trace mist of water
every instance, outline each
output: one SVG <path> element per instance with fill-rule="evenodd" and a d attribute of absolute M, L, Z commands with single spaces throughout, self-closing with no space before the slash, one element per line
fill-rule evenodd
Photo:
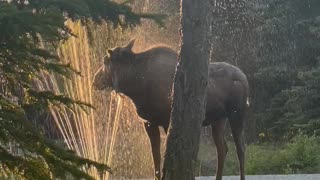
<path fill-rule="evenodd" d="M 75 105 L 71 110 L 65 107 L 50 107 L 51 114 L 67 148 L 73 150 L 76 154 L 89 159 L 109 165 L 113 170 L 113 175 L 107 173 L 102 176 L 94 169 L 89 169 L 88 172 L 97 179 L 109 179 L 122 177 L 129 178 L 137 178 L 152 177 L 153 168 L 149 144 L 148 140 L 141 123 L 138 119 L 134 107 L 130 101 L 126 98 L 113 92 L 99 92 L 92 89 L 92 82 L 94 73 L 100 63 L 97 57 L 103 57 L 104 54 L 95 54 L 91 50 L 86 30 L 82 27 L 80 23 L 74 23 L 70 21 L 68 25 L 77 36 L 70 39 L 62 43 L 58 49 L 58 54 L 64 63 L 70 63 L 72 67 L 81 73 L 81 76 L 75 74 L 70 79 L 43 72 L 42 76 L 42 80 L 37 82 L 37 86 L 39 90 L 50 90 L 55 92 L 55 94 L 64 94 L 76 100 L 92 104 L 95 108 L 85 108 L 85 112 L 81 107 Z"/>

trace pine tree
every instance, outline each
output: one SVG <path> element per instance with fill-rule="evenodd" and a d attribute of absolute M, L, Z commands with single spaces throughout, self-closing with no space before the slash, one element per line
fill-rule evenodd
<path fill-rule="evenodd" d="M 162 180 L 190 180 L 195 179 L 194 171 L 196 163 L 199 146 L 201 123 L 205 119 L 206 102 L 207 96 L 208 70 L 210 55 L 210 42 L 208 37 L 211 32 L 211 7 L 209 1 L 187 0 L 181 0 L 181 47 L 179 55 L 179 61 L 174 79 L 173 92 L 173 99 L 171 117 L 166 146 Z"/>
<path fill-rule="evenodd" d="M 69 64 L 63 64 L 59 62 L 59 58 L 54 52 L 39 46 L 44 43 L 53 48 L 60 42 L 73 35 L 71 31 L 66 27 L 64 23 L 66 19 L 81 20 L 84 25 L 89 18 L 98 23 L 104 21 L 110 21 L 115 25 L 120 25 L 128 27 L 134 26 L 140 23 L 141 18 L 150 18 L 161 24 L 163 16 L 148 14 L 135 14 L 127 4 L 118 4 L 112 1 L 96 0 L 97 1 L 83 0 L 13 0 L 11 1 L 0 1 L 0 160 L 2 173 L 7 174 L 12 173 L 27 179 L 48 179 L 59 178 L 66 179 L 67 174 L 73 176 L 77 179 L 92 179 L 92 177 L 80 169 L 94 167 L 101 171 L 110 171 L 110 168 L 106 165 L 76 156 L 73 152 L 65 150 L 44 137 L 42 133 L 31 123 L 33 115 L 30 111 L 43 112 L 47 111 L 50 106 L 54 106 L 58 107 L 62 105 L 71 108 L 75 104 L 82 107 L 86 107 L 90 105 L 74 100 L 60 94 L 55 94 L 50 91 L 39 91 L 34 88 L 34 80 L 40 78 L 39 73 L 44 72 L 56 73 L 61 76 L 68 76 L 75 72 Z M 16 154 L 9 150 L 9 143 L 14 143 L 21 152 Z"/>
<path fill-rule="evenodd" d="M 301 130 L 309 134 L 319 133 L 319 97 L 318 93 L 320 49 L 319 39 L 320 29 L 320 15 L 319 11 L 320 6 L 320 2 L 316 0 L 305 1 L 293 0 L 287 1 L 272 0 L 261 6 L 262 7 L 264 22 L 257 30 L 260 35 L 258 50 L 258 66 L 259 70 L 256 74 L 257 88 L 260 95 L 258 101 L 262 102 L 257 105 L 257 118 L 261 120 L 260 126 L 269 134 L 278 139 L 289 138 L 295 135 L 297 131 Z"/>

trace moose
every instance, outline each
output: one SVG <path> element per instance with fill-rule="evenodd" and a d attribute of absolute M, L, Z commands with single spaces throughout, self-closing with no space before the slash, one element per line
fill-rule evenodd
<path fill-rule="evenodd" d="M 145 119 L 144 127 L 150 140 L 151 147 L 154 164 L 155 178 L 159 180 L 161 176 L 160 167 L 160 136 L 159 127 L 162 127 L 167 132 L 169 126 L 172 98 L 171 94 L 172 90 L 173 81 L 178 60 L 178 56 L 176 52 L 168 47 L 164 46 L 155 46 L 138 53 L 131 51 L 136 40 L 131 40 L 127 45 L 107 50 L 107 54 L 103 59 L 104 63 L 95 74 L 93 82 L 93 87 L 97 90 L 103 90 L 108 88 L 125 95 L 131 99 L 136 107 L 137 113 L 141 118 Z M 224 62 L 214 62 L 209 65 L 207 96 L 207 103 L 205 119 L 202 121 L 203 126 L 212 126 L 212 135 L 216 146 L 218 157 L 216 176 L 216 180 L 221 180 L 223 171 L 224 163 L 228 150 L 224 135 L 227 120 L 228 119 L 237 150 L 241 180 L 245 180 L 244 169 L 245 145 L 244 136 L 245 115 L 249 105 L 248 101 L 249 91 L 249 87 L 247 79 L 244 73 L 237 67 Z"/>

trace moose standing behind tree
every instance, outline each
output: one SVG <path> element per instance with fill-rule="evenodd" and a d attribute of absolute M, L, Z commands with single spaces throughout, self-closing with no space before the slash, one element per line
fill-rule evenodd
<path fill-rule="evenodd" d="M 106 88 L 110 88 L 129 97 L 136 106 L 138 115 L 148 121 L 144 123 L 146 131 L 150 139 L 155 169 L 155 177 L 160 179 L 160 136 L 159 127 L 163 127 L 166 133 L 168 131 L 171 109 L 172 97 L 171 92 L 177 61 L 178 54 L 167 47 L 161 47 L 157 46 L 138 53 L 131 52 L 134 44 L 134 39 L 129 44 L 123 47 L 118 47 L 108 50 L 108 55 L 104 57 L 104 63 L 96 74 L 93 85 L 95 89 L 102 90 Z M 244 178 L 244 143 L 243 128 L 245 111 L 247 107 L 248 91 L 248 83 L 246 78 L 239 68 L 229 64 L 221 62 L 210 63 L 209 68 L 206 114 L 202 125 L 212 125 L 213 131 L 213 135 L 217 147 L 218 157 L 218 162 L 217 179 L 221 179 L 224 161 L 227 151 L 226 144 L 224 138 L 224 129 L 227 117 L 229 119 L 238 152 L 241 174 Z M 187 100 L 195 94 L 193 94 L 194 89 L 186 89 L 181 97 Z M 190 127 L 184 131 L 190 135 L 195 127 Z M 192 114 L 194 107 L 188 108 Z M 178 149 L 180 153 L 187 149 Z M 183 79 L 184 83 L 191 79 Z M 198 100 L 194 105 L 200 105 Z M 191 76 L 184 76 L 183 78 L 187 78 Z M 189 115 L 194 117 L 194 114 Z"/>
<path fill-rule="evenodd" d="M 224 161 L 228 150 L 224 136 L 224 132 L 227 118 L 230 123 L 237 150 L 240 167 L 241 180 L 244 180 L 244 156 L 245 152 L 244 133 L 244 118 L 248 105 L 249 85 L 246 77 L 240 69 L 232 65 L 223 62 L 209 63 L 210 45 L 208 41 L 210 25 L 209 1 L 185 0 L 182 4 L 182 43 L 180 56 L 168 47 L 156 46 L 139 53 L 133 52 L 134 40 L 124 47 L 118 47 L 108 50 L 108 54 L 104 58 L 104 63 L 97 72 L 95 76 L 93 86 L 98 90 L 110 88 L 129 97 L 136 106 L 138 115 L 147 121 L 144 126 L 150 139 L 154 164 L 156 179 L 160 179 L 160 136 L 159 127 L 163 127 L 166 133 L 169 131 L 163 173 L 163 179 L 194 179 L 193 169 L 195 164 L 198 149 L 201 124 L 205 126 L 211 125 L 218 155 L 218 165 L 216 179 L 222 179 Z M 194 16 L 185 16 L 189 12 Z M 170 115 L 172 120 L 169 129 Z M 172 91 L 173 81 L 175 86 Z"/>

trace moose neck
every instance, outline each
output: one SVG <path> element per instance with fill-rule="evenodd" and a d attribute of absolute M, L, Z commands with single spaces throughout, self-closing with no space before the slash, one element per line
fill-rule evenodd
<path fill-rule="evenodd" d="M 140 53 L 136 54 L 135 54 L 134 58 L 124 65 L 121 65 L 121 71 L 119 71 L 116 75 L 116 79 L 118 88 L 117 90 L 122 93 L 131 98 L 134 102 L 138 99 L 144 96 L 146 90 L 145 86 L 146 82 L 145 77 L 147 69 L 147 61 L 139 58 Z"/>

